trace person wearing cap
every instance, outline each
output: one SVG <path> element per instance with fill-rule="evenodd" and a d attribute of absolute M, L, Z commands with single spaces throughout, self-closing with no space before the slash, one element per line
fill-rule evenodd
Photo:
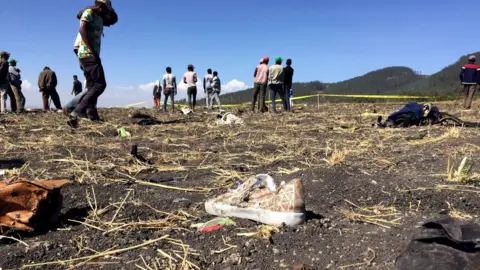
<path fill-rule="evenodd" d="M 187 72 L 184 74 L 183 81 L 186 85 L 187 83 L 187 88 L 188 102 L 190 110 L 193 112 L 195 111 L 196 102 L 197 90 L 196 84 L 198 80 L 197 75 L 194 71 L 194 67 L 191 63 L 187 68 Z"/>
<path fill-rule="evenodd" d="M 80 28 L 76 39 L 79 40 L 78 34 L 81 39 L 77 54 L 82 69 L 86 78 L 88 91 L 73 112 L 70 113 L 71 119 L 68 124 L 75 127 L 79 118 L 88 118 L 94 121 L 100 120 L 97 109 L 97 104 L 99 96 L 104 92 L 107 86 L 103 66 L 100 58 L 101 40 L 104 26 L 108 26 L 105 23 L 109 17 L 117 17 L 110 0 L 96 0 L 94 5 L 84 10 L 80 16 Z"/>
<path fill-rule="evenodd" d="M 14 96 L 15 96 L 16 108 L 16 112 L 19 113 L 23 113 L 25 109 L 25 103 L 26 101 L 21 88 L 22 82 L 20 72 L 21 72 L 19 68 L 17 68 L 17 61 L 13 58 L 9 60 L 10 65 L 9 70 L 9 80 L 10 86 Z"/>
<path fill-rule="evenodd" d="M 213 90 L 212 85 L 213 78 L 212 71 L 211 69 L 208 69 L 203 81 L 204 92 L 206 95 L 206 104 L 207 108 L 210 108 L 210 103 L 209 105 L 210 100 L 213 100 L 212 97 Z M 213 104 L 212 105 L 213 107 Z"/>
<path fill-rule="evenodd" d="M 56 73 L 48 67 L 44 67 L 43 71 L 40 74 L 38 80 L 38 86 L 42 94 L 43 108 L 44 113 L 46 113 L 50 110 L 49 103 L 49 99 L 51 98 L 58 112 L 63 112 L 60 100 L 60 98 L 56 89 L 57 83 L 58 83 Z"/>
<path fill-rule="evenodd" d="M 161 97 L 162 88 L 159 81 L 157 80 L 153 89 L 154 109 L 158 110 L 160 109 L 160 105 Z"/>
<path fill-rule="evenodd" d="M 292 84 L 293 84 L 294 69 L 291 67 L 292 61 L 291 59 L 287 59 L 286 62 L 286 67 L 284 67 L 283 71 L 285 75 L 284 86 L 285 99 L 286 101 L 287 107 L 287 111 L 291 111 L 292 102 L 291 101 L 291 96 L 293 96 Z"/>
<path fill-rule="evenodd" d="M 266 95 L 267 83 L 268 85 L 269 69 L 268 64 L 270 59 L 266 56 L 261 59 L 259 64 L 256 68 L 254 74 L 254 91 L 252 103 L 252 111 L 256 111 L 255 110 L 256 103 L 259 96 L 258 103 L 258 111 L 263 113 L 263 112 L 267 111 L 267 107 L 265 103 Z"/>
<path fill-rule="evenodd" d="M 477 87 L 480 81 L 480 67 L 475 64 L 476 60 L 476 55 L 471 55 L 468 59 L 469 63 L 463 66 L 460 73 L 459 77 L 462 84 L 464 88 L 464 106 L 465 110 L 470 110 L 471 106 Z"/>
<path fill-rule="evenodd" d="M 9 65 L 8 61 L 11 55 L 7 52 L 3 51 L 1 52 L 0 53 L 0 107 L 1 113 L 6 113 L 6 102 L 7 96 L 9 89 L 9 82 L 8 78 L 9 74 Z"/>
<path fill-rule="evenodd" d="M 173 113 L 175 109 L 174 104 L 174 97 L 177 93 L 177 87 L 176 78 L 174 74 L 172 74 L 172 70 L 171 66 L 166 68 L 166 73 L 163 77 L 164 100 L 163 108 L 164 112 L 167 112 L 167 104 L 169 96 L 171 100 L 171 105 L 172 111 Z"/>
<path fill-rule="evenodd" d="M 284 85 L 285 75 L 283 71 L 282 63 L 283 59 L 280 57 L 275 57 L 275 64 L 269 68 L 269 78 L 271 94 L 272 109 L 275 114 L 277 112 L 275 99 L 277 94 L 280 96 L 285 111 L 287 111 L 288 107 L 286 103 L 285 96 Z"/>

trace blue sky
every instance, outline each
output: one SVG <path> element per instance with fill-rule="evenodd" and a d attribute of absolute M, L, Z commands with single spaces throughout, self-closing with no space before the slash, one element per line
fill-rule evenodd
<path fill-rule="evenodd" d="M 425 74 L 430 74 L 455 61 L 462 55 L 479 50 L 480 38 L 475 27 L 476 19 L 474 10 L 480 9 L 480 2 L 474 1 L 462 4 L 449 0 L 408 0 L 396 1 L 364 0 L 313 0 L 291 1 L 282 0 L 204 1 L 187 0 L 183 1 L 129 1 L 111 0 L 119 16 L 119 23 L 105 30 L 101 56 L 106 72 L 108 87 L 100 102 L 102 106 L 122 105 L 143 101 L 151 102 L 151 82 L 161 79 L 166 66 L 171 66 L 178 77 L 182 77 L 188 63 L 193 63 L 199 76 L 203 76 L 207 68 L 218 70 L 226 91 L 234 91 L 252 85 L 254 68 L 262 56 L 292 58 L 296 81 L 319 80 L 329 82 L 344 80 L 376 69 L 394 65 L 406 65 Z M 41 101 L 36 85 L 38 74 L 46 64 L 56 71 L 59 81 L 58 90 L 64 103 L 69 99 L 71 90 L 71 78 L 73 74 L 82 75 L 73 51 L 73 45 L 79 25 L 76 15 L 79 10 L 91 4 L 94 0 L 14 0 L 2 5 L 0 14 L 7 27 L 1 27 L 0 50 L 8 50 L 18 61 L 24 79 L 33 84 L 29 86 L 26 82 L 27 105 L 38 106 Z"/>

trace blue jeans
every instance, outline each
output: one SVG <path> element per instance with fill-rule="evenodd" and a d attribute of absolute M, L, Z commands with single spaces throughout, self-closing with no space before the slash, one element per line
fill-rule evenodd
<path fill-rule="evenodd" d="M 289 110 L 288 109 L 288 105 L 287 105 L 285 97 L 286 97 L 284 88 L 282 84 L 270 84 L 271 99 L 273 112 L 276 112 L 276 105 L 275 98 L 276 100 L 276 95 L 279 94 L 280 98 L 281 98 L 284 110 L 285 111 Z"/>
<path fill-rule="evenodd" d="M 81 93 L 77 95 L 69 102 L 66 105 L 67 110 L 70 111 L 70 112 L 75 110 L 77 106 L 81 101 L 82 99 L 88 91 L 88 89 L 86 89 L 81 92 Z"/>

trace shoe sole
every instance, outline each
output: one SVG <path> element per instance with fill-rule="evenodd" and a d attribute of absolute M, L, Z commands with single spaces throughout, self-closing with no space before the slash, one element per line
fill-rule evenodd
<path fill-rule="evenodd" d="M 275 225 L 279 226 L 284 224 L 290 227 L 295 227 L 302 224 L 306 222 L 306 213 L 280 212 L 265 210 L 261 209 L 247 208 L 242 208 L 230 205 L 218 203 L 214 203 L 213 201 L 206 201 L 205 206 L 206 212 L 212 215 L 218 216 L 235 217 L 252 220 L 269 225 Z"/>

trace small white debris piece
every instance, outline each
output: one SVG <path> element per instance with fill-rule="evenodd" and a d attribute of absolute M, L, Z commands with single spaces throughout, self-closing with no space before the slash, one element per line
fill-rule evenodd
<path fill-rule="evenodd" d="M 217 125 L 240 125 L 244 124 L 244 120 L 239 117 L 236 116 L 231 113 L 227 113 L 223 115 L 221 119 L 217 120 Z"/>

